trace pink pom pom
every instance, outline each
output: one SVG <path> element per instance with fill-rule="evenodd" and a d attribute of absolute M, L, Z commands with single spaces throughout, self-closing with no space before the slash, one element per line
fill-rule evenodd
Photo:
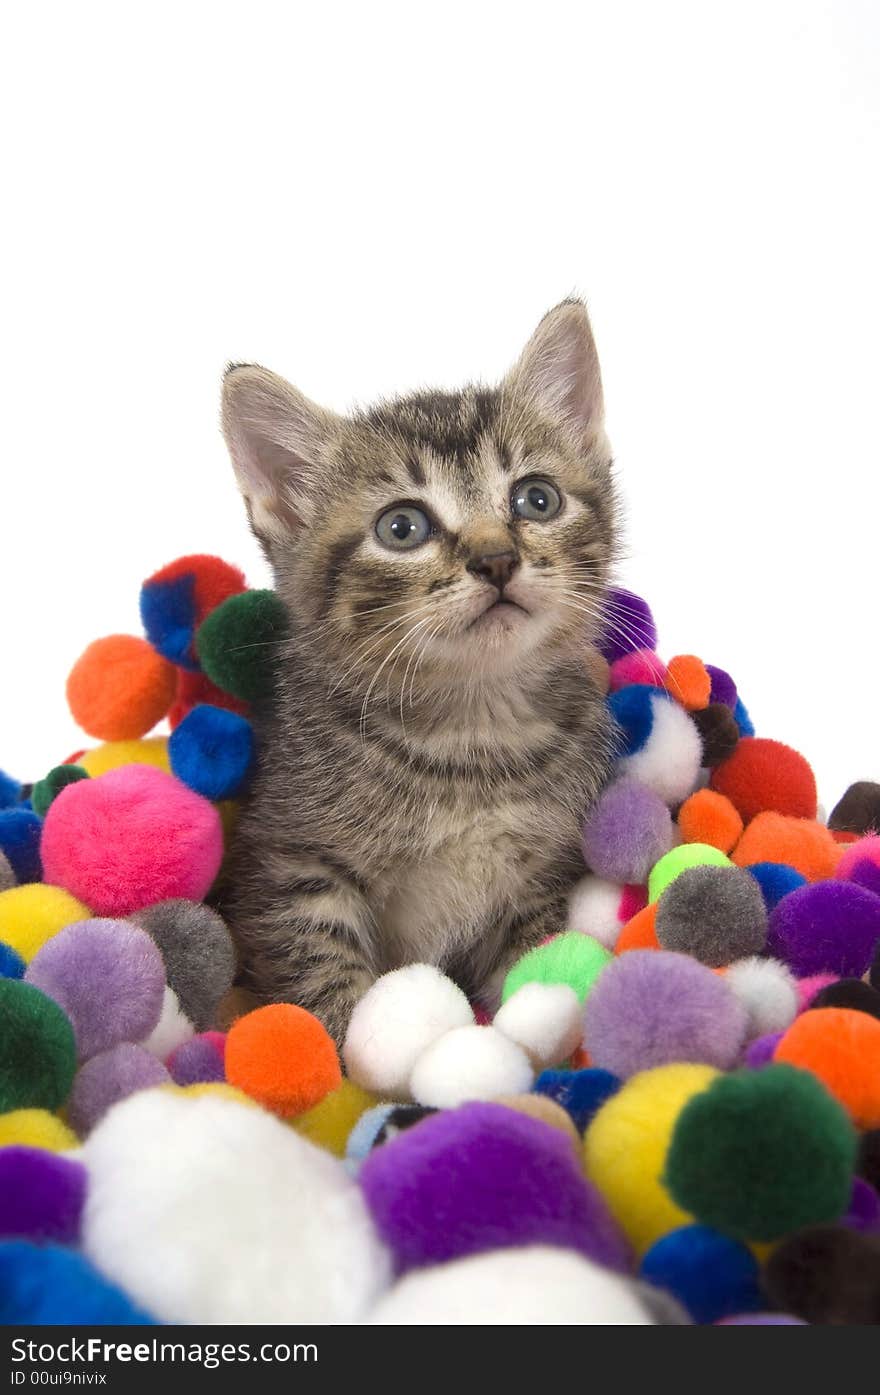
<path fill-rule="evenodd" d="M 644 909 L 648 902 L 647 886 L 628 884 L 623 887 L 617 914 L 621 925 L 628 923 L 637 913 Z"/>
<path fill-rule="evenodd" d="M 660 687 L 664 686 L 667 675 L 667 667 L 655 652 L 645 649 L 641 649 L 624 655 L 611 664 L 609 678 L 610 692 L 632 684 L 646 684 Z"/>
<path fill-rule="evenodd" d="M 170 775 L 150 766 L 130 765 L 66 786 L 51 804 L 44 823 L 41 846 L 45 881 L 65 888 L 100 916 L 123 916 L 171 897 L 202 900 L 217 875 L 223 852 L 222 826 L 215 807 Z"/>
<path fill-rule="evenodd" d="M 798 999 L 798 1013 L 802 1012 L 808 1009 L 812 1000 L 821 989 L 838 981 L 837 976 L 830 973 L 821 973 L 801 978 L 796 980 L 796 988 Z"/>
<path fill-rule="evenodd" d="M 871 862 L 876 866 L 880 867 L 880 836 L 870 835 L 859 839 L 855 842 L 848 845 L 840 858 L 834 873 L 835 878 L 842 879 L 849 879 L 854 871 L 861 862 Z"/>

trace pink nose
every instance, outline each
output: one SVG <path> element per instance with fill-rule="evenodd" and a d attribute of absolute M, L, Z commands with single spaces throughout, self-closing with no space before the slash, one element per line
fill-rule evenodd
<path fill-rule="evenodd" d="M 519 559 L 513 550 L 509 550 L 480 554 L 471 558 L 467 565 L 468 572 L 483 578 L 501 591 L 510 579 L 519 564 Z"/>

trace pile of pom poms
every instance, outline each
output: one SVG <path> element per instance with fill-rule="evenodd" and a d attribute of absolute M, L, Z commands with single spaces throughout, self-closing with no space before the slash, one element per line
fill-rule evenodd
<path fill-rule="evenodd" d="M 229 929 L 211 905 L 238 799 L 246 791 L 255 756 L 251 716 L 268 694 L 286 617 L 274 593 L 247 589 L 240 572 L 216 558 L 195 555 L 163 568 L 142 587 L 142 634 L 96 640 L 72 668 L 69 706 L 92 743 L 29 785 L 0 774 L 0 1320 L 8 1323 L 725 1324 L 876 1324 L 880 1311 L 880 785 L 855 783 L 824 821 L 809 763 L 789 746 L 757 735 L 731 676 L 690 654 L 661 661 L 649 607 L 623 590 L 609 597 L 607 628 L 584 682 L 603 681 L 619 737 L 615 775 L 583 823 L 584 875 L 570 896 L 567 925 L 512 966 L 491 1018 L 436 967 L 417 963 L 380 976 L 356 1007 L 341 1053 L 316 1017 L 293 1003 L 249 1008 L 236 993 L 237 956 Z"/>

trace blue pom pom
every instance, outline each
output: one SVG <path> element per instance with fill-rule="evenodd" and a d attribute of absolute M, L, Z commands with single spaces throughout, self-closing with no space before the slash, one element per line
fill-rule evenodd
<path fill-rule="evenodd" d="M 348 1137 L 346 1148 L 346 1158 L 351 1170 L 368 1156 L 389 1117 L 397 1107 L 394 1103 L 383 1103 L 374 1106 L 363 1113 L 357 1121 Z"/>
<path fill-rule="evenodd" d="M 781 900 L 791 892 L 806 884 L 807 879 L 794 868 L 786 864 L 770 862 L 763 862 L 748 866 L 746 870 L 758 881 L 767 910 L 771 911 Z"/>
<path fill-rule="evenodd" d="M 0 810 L 0 849 L 8 860 L 19 883 L 35 882 L 41 879 L 40 841 L 42 821 L 29 809 L 20 806 L 15 808 Z"/>
<path fill-rule="evenodd" d="M 153 1324 L 155 1320 L 139 1309 L 125 1293 L 107 1280 L 78 1252 L 55 1245 L 36 1245 L 21 1241 L 0 1242 L 0 1325 Z"/>
<path fill-rule="evenodd" d="M 190 573 L 166 580 L 152 581 L 143 584 L 140 595 L 140 615 L 146 636 L 157 651 L 167 659 L 189 670 L 198 671 L 200 666 L 195 656 L 194 637 L 196 622 L 195 576 Z"/>
<path fill-rule="evenodd" d="M 598 1109 L 620 1089 L 621 1082 L 613 1073 L 600 1068 L 593 1067 L 579 1070 L 547 1069 L 540 1073 L 533 1087 L 534 1091 L 552 1099 L 568 1112 L 578 1130 L 583 1131 Z"/>
<path fill-rule="evenodd" d="M 0 978 L 17 979 L 23 979 L 26 967 L 26 963 L 16 950 L 4 942 L 0 942 Z"/>
<path fill-rule="evenodd" d="M 253 765 L 254 753 L 253 731 L 248 720 L 237 714 L 209 704 L 199 704 L 192 709 L 171 734 L 168 747 L 171 768 L 175 776 L 198 793 L 211 800 L 230 798 L 240 793 Z"/>
<path fill-rule="evenodd" d="M 755 734 L 755 728 L 751 720 L 748 712 L 741 698 L 738 697 L 733 715 L 739 729 L 740 737 L 753 737 Z"/>
<path fill-rule="evenodd" d="M 644 748 L 650 736 L 653 726 L 653 700 L 671 700 L 664 690 L 652 685 L 642 684 L 630 684 L 608 696 L 607 705 L 622 734 L 622 743 L 618 749 L 619 756 L 629 756 Z"/>
<path fill-rule="evenodd" d="M 762 1305 L 759 1283 L 759 1266 L 752 1252 L 744 1245 L 706 1226 L 688 1225 L 667 1233 L 648 1250 L 643 1259 L 640 1274 L 643 1279 L 673 1294 L 697 1323 L 710 1324 L 725 1316 L 759 1310 Z"/>
<path fill-rule="evenodd" d="M 0 809 L 12 807 L 19 803 L 22 793 L 22 785 L 16 780 L 0 769 Z"/>

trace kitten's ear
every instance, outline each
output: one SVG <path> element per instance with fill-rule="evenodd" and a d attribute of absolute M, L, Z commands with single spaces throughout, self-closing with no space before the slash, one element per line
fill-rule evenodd
<path fill-rule="evenodd" d="M 541 321 L 507 380 L 515 390 L 527 397 L 554 418 L 563 420 L 578 432 L 603 426 L 604 406 L 599 362 L 586 308 L 580 300 L 567 300 L 552 309 Z"/>
<path fill-rule="evenodd" d="M 256 365 L 231 366 L 223 382 L 221 425 L 254 531 L 268 541 L 287 541 L 310 513 L 310 491 L 327 460 L 327 447 L 337 434 L 339 418 L 308 400 L 282 378 Z"/>

